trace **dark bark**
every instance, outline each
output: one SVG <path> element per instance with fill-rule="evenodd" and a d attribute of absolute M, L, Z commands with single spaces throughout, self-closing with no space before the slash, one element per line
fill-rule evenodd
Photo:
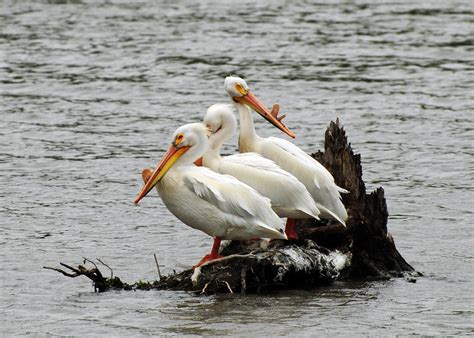
<path fill-rule="evenodd" d="M 45 269 L 56 271 L 66 276 L 71 278 L 75 278 L 79 276 L 85 276 L 94 282 L 94 292 L 105 292 L 108 288 L 107 282 L 107 278 L 103 277 L 102 273 L 98 268 L 95 263 L 87 259 L 84 259 L 84 263 L 89 262 L 93 264 L 95 268 L 87 268 L 82 265 L 79 265 L 75 268 L 64 263 L 60 263 L 60 265 L 72 271 L 73 273 L 62 270 L 63 269 L 48 267 L 42 267 Z M 110 280 L 114 279 L 112 275 Z"/>
<path fill-rule="evenodd" d="M 344 130 L 338 121 L 331 122 L 325 134 L 325 147 L 324 152 L 319 151 L 312 156 L 326 167 L 333 175 L 337 184 L 351 192 L 343 195 L 343 201 L 349 213 L 349 219 L 347 223 L 347 228 L 338 227 L 339 231 L 330 235 L 323 231 L 324 235 L 318 234 L 318 228 L 306 226 L 306 238 L 311 238 L 321 245 L 327 245 L 331 248 L 340 250 L 344 252 L 348 250 L 352 253 L 352 263 L 343 274 L 345 278 L 386 278 L 400 275 L 405 272 L 414 270 L 403 258 L 396 249 L 392 236 L 387 231 L 388 212 L 383 188 L 379 188 L 367 195 L 362 175 L 361 159 L 359 154 L 354 155 Z"/>
<path fill-rule="evenodd" d="M 414 270 L 397 251 L 392 237 L 387 230 L 388 213 L 383 189 L 379 188 L 368 195 L 362 177 L 362 169 L 359 154 L 354 155 L 343 129 L 337 121 L 331 123 L 326 132 L 324 152 L 319 151 L 312 156 L 326 167 L 333 175 L 337 184 L 350 192 L 343 195 L 343 201 L 349 213 L 347 227 L 332 222 L 314 221 L 301 221 L 297 223 L 298 241 L 273 241 L 269 244 L 262 241 L 231 242 L 221 250 L 221 254 L 226 257 L 208 263 L 195 270 L 191 269 L 175 274 L 163 277 L 159 281 L 130 284 L 123 283 L 118 277 L 104 278 L 95 266 L 93 274 L 79 273 L 94 280 L 99 292 L 112 288 L 117 289 L 160 289 L 194 291 L 200 293 L 235 293 L 258 292 L 275 289 L 309 288 L 329 283 L 337 279 L 372 279 L 398 277 Z M 95 270 L 101 275 L 99 279 Z"/>

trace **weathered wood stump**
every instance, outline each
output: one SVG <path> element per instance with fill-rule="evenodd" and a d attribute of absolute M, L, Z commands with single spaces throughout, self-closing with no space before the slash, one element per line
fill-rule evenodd
<path fill-rule="evenodd" d="M 349 252 L 353 255 L 351 265 L 341 274 L 346 278 L 385 278 L 401 276 L 403 272 L 415 271 L 403 258 L 396 249 L 392 236 L 388 232 L 387 227 L 388 213 L 383 188 L 379 188 L 369 194 L 366 193 L 365 183 L 362 178 L 362 171 L 360 154 L 354 154 L 348 141 L 344 130 L 336 119 L 336 122 L 331 122 L 325 134 L 325 147 L 324 152 L 319 151 L 312 156 L 326 167 L 333 175 L 337 184 L 351 192 L 343 195 L 343 201 L 349 213 L 347 228 L 338 225 L 326 227 L 319 227 L 313 222 L 306 222 L 300 229 L 302 237 L 311 239 L 320 245 L 332 249 L 337 249 L 343 252 Z"/>
<path fill-rule="evenodd" d="M 383 189 L 379 188 L 368 195 L 362 177 L 362 170 L 359 154 L 354 155 L 343 128 L 338 120 L 330 123 L 325 135 L 325 147 L 324 152 L 319 151 L 312 156 L 326 167 L 333 175 L 337 184 L 350 192 L 343 195 L 343 201 L 350 215 L 346 227 L 336 223 L 311 220 L 297 222 L 296 228 L 300 241 L 232 241 L 222 248 L 221 254 L 224 258 L 207 263 L 198 268 L 163 277 L 159 281 L 130 284 L 123 283 L 117 276 L 96 281 L 97 267 L 93 269 L 94 275 L 86 275 L 99 285 L 98 292 L 110 289 L 157 289 L 194 291 L 200 293 L 235 293 L 258 292 L 275 289 L 310 288 L 330 283 L 336 279 L 384 279 L 392 277 L 399 277 L 414 270 L 403 258 L 396 249 L 392 236 L 387 231 L 388 214 Z"/>

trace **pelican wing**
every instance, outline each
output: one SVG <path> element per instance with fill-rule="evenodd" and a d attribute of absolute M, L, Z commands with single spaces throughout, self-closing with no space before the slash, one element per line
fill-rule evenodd
<path fill-rule="evenodd" d="M 318 176 L 315 176 L 315 183 L 318 188 L 324 185 L 321 181 L 324 180 L 328 182 L 334 183 L 334 178 L 324 166 L 292 143 L 280 138 L 272 137 L 268 137 L 267 140 L 295 157 L 303 163 L 308 166 L 313 168 L 313 169 L 317 170 Z M 338 192 L 343 193 L 348 193 L 348 191 L 336 185 Z"/>
<path fill-rule="evenodd" d="M 295 180 L 297 179 L 295 177 L 279 167 L 275 162 L 260 155 L 252 152 L 246 153 L 240 153 L 224 157 L 224 160 L 232 163 L 245 165 L 251 167 L 269 172 L 272 172 L 289 178 Z"/>
<path fill-rule="evenodd" d="M 184 184 L 199 197 L 214 205 L 225 213 L 246 219 L 253 218 L 258 225 L 267 229 L 275 233 L 275 238 L 284 238 L 282 234 L 284 227 L 279 217 L 272 211 L 270 200 L 259 193 L 249 186 L 228 175 L 224 175 L 216 173 L 206 168 L 200 167 L 189 168 L 183 178 Z"/>
<path fill-rule="evenodd" d="M 303 212 L 310 216 L 317 218 L 320 213 L 312 197 L 305 187 L 296 177 L 284 170 L 274 162 L 256 153 L 243 153 L 224 157 L 221 162 L 219 172 L 229 174 L 244 182 L 254 188 L 263 195 L 270 198 L 273 207 L 279 208 L 281 213 L 283 207 L 287 210 L 298 210 Z"/>
<path fill-rule="evenodd" d="M 261 145 L 261 154 L 266 157 L 270 158 L 280 165 L 286 170 L 296 176 L 307 188 L 311 194 L 323 216 L 328 215 L 344 224 L 347 217 L 347 212 L 341 200 L 340 193 L 348 191 L 339 187 L 335 184 L 334 179 L 324 166 L 291 143 L 283 139 L 272 137 L 264 139 Z"/>
<path fill-rule="evenodd" d="M 303 151 L 297 146 L 290 142 L 284 139 L 275 137 L 269 137 L 266 139 L 277 145 L 284 150 L 288 152 L 299 159 L 305 163 L 309 165 L 314 165 L 314 161 L 320 165 L 320 163 Z"/>

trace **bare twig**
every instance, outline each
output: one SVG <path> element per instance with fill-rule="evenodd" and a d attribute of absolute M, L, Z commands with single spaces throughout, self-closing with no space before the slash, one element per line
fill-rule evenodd
<path fill-rule="evenodd" d="M 207 283 L 206 283 L 201 292 L 201 294 L 205 293 L 206 290 L 210 282 L 209 282 Z"/>
<path fill-rule="evenodd" d="M 63 270 L 56 268 L 43 266 L 44 269 L 48 269 L 51 270 L 56 271 L 64 275 L 69 277 L 74 278 L 78 276 L 80 276 L 80 274 L 76 273 L 73 274 L 66 272 Z"/>
<path fill-rule="evenodd" d="M 255 272 L 252 267 L 250 268 L 257 282 L 258 286 L 257 293 L 259 293 L 261 288 L 261 284 L 260 280 L 258 276 Z"/>
<path fill-rule="evenodd" d="M 88 259 L 85 257 L 83 257 L 84 263 L 84 265 L 87 261 L 88 262 L 94 265 L 95 268 L 98 269 L 97 265 L 92 261 Z"/>
<path fill-rule="evenodd" d="M 60 266 L 61 265 L 73 271 L 77 274 L 80 275 L 81 273 L 81 271 L 68 265 L 64 263 L 60 262 Z"/>
<path fill-rule="evenodd" d="M 224 282 L 227 286 L 230 293 L 233 294 L 234 293 L 232 289 L 227 281 L 224 281 Z"/>
<path fill-rule="evenodd" d="M 49 267 L 43 267 L 43 268 L 55 271 L 60 273 L 66 276 L 73 278 L 83 275 L 91 279 L 94 283 L 94 287 L 95 291 L 104 292 L 107 288 L 106 282 L 100 271 L 94 263 L 84 257 L 84 261 L 90 262 L 96 267 L 94 268 L 88 269 L 80 264 L 77 268 L 75 268 L 64 263 L 60 262 L 60 265 L 74 272 L 75 273 L 69 273 L 61 269 Z"/>
<path fill-rule="evenodd" d="M 96 258 L 98 262 L 99 262 L 103 265 L 105 266 L 110 270 L 111 274 L 110 279 L 114 278 L 113 277 L 113 271 L 111 267 L 107 264 L 102 261 L 101 259 L 97 258 Z"/>
<path fill-rule="evenodd" d="M 242 269 L 241 272 L 241 294 L 245 294 L 247 289 L 246 285 L 246 281 L 247 269 Z"/>
<path fill-rule="evenodd" d="M 162 279 L 162 277 L 159 265 L 156 254 L 154 252 L 154 258 L 156 265 L 157 270 L 159 278 L 160 281 Z"/>

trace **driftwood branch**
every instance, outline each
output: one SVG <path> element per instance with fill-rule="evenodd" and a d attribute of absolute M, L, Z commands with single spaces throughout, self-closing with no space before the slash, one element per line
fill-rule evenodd
<path fill-rule="evenodd" d="M 388 214 L 383 188 L 379 188 L 368 195 L 362 177 L 362 171 L 360 155 L 354 154 L 348 141 L 344 130 L 338 120 L 331 123 L 326 132 L 324 152 L 319 151 L 312 156 L 326 167 L 333 175 L 337 184 L 350 192 L 341 196 L 349 214 L 347 228 L 337 223 L 317 221 L 301 221 L 297 223 L 296 228 L 300 241 L 230 241 L 221 251 L 222 258 L 207 263 L 196 269 L 192 269 L 162 277 L 155 254 L 155 261 L 160 279 L 152 282 L 123 283 L 118 277 L 104 278 L 96 266 L 89 270 L 80 265 L 77 269 L 61 263 L 73 273 L 54 268 L 48 268 L 69 277 L 84 275 L 93 280 L 97 290 L 101 292 L 111 288 L 128 290 L 133 289 L 156 289 L 192 291 L 199 294 L 224 293 L 250 293 L 278 289 L 310 288 L 330 283 L 336 279 L 365 279 L 398 277 L 414 271 L 398 252 L 392 238 L 387 229 Z M 278 115 L 279 106 L 273 106 L 273 112 Z M 109 266 L 97 260 L 112 270 Z"/>
<path fill-rule="evenodd" d="M 110 279 L 114 278 L 113 277 L 113 270 L 108 264 L 104 263 L 101 259 L 97 258 L 96 258 L 98 262 L 107 267 L 110 271 L 111 275 L 110 274 Z"/>
<path fill-rule="evenodd" d="M 154 252 L 154 258 L 157 270 L 158 275 L 160 280 L 162 279 L 162 277 L 161 273 L 160 268 L 156 254 Z"/>
<path fill-rule="evenodd" d="M 96 292 L 103 292 L 107 290 L 107 285 L 106 280 L 103 276 L 99 269 L 97 268 L 96 264 L 88 259 L 84 258 L 84 260 L 93 264 L 94 268 L 89 269 L 79 264 L 77 268 L 73 267 L 61 262 L 60 265 L 74 272 L 74 273 L 67 272 L 63 270 L 58 268 L 48 267 L 42 267 L 45 269 L 56 271 L 68 277 L 74 278 L 80 276 L 86 276 L 94 282 L 94 288 Z"/>

